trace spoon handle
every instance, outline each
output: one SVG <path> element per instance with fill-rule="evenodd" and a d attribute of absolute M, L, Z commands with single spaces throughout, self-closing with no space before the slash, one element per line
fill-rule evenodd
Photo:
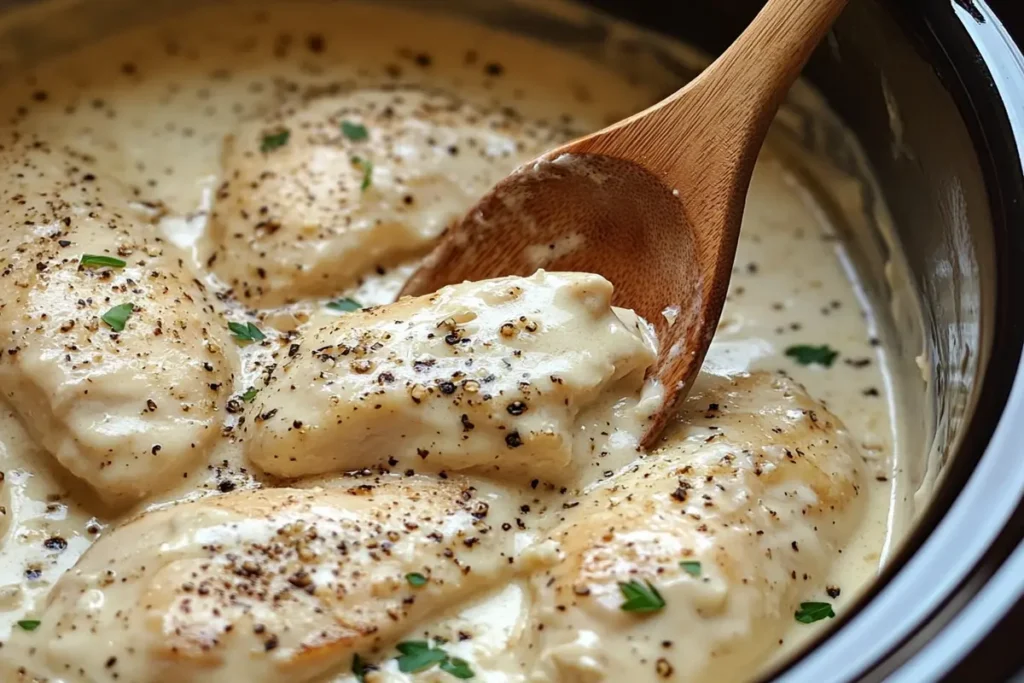
<path fill-rule="evenodd" d="M 610 127 L 567 145 L 563 151 L 601 154 L 638 161 L 672 185 L 700 190 L 708 183 L 722 183 L 722 173 L 730 174 L 730 167 L 747 176 L 769 126 L 783 99 L 810 56 L 849 0 L 769 0 L 756 17 L 732 45 L 689 84 L 657 104 Z M 635 159 L 637 150 L 644 150 L 643 159 Z"/>
<path fill-rule="evenodd" d="M 846 5 L 848 0 L 769 0 L 748 27 L 726 51 L 692 83 L 694 89 L 710 89 L 704 96 L 710 101 L 729 104 L 728 110 L 744 112 L 748 116 L 760 116 L 770 121 L 789 88 L 794 83 L 813 51 L 826 35 Z M 708 115 L 712 115 L 713 106 L 708 108 Z"/>

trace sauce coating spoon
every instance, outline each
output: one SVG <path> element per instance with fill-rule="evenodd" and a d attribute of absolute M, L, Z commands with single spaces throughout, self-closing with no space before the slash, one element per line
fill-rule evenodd
<path fill-rule="evenodd" d="M 694 382 L 716 329 L 727 292 L 746 195 L 757 155 L 780 103 L 815 48 L 846 5 L 847 0 L 769 0 L 747 29 L 719 58 L 682 89 L 652 107 L 610 127 L 557 148 L 520 167 L 483 197 L 458 224 L 451 227 L 405 286 L 400 296 L 425 294 L 449 284 L 509 275 L 529 275 L 537 270 L 593 272 L 604 276 L 615 285 L 614 304 L 633 309 L 655 327 L 659 343 L 658 359 L 651 371 L 664 387 L 663 401 L 644 432 L 640 445 L 650 449 Z"/>

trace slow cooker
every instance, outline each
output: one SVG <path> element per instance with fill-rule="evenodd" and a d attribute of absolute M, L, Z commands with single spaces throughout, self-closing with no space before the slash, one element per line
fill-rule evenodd
<path fill-rule="evenodd" d="M 922 437 L 911 479 L 921 485 L 912 527 L 876 582 L 825 637 L 773 674 L 780 681 L 928 680 L 1006 680 L 1024 661 L 1024 651 L 983 645 L 1021 620 L 1012 610 L 1024 597 L 1024 401 L 1024 324 L 1016 298 L 1024 289 L 1024 59 L 985 0 L 854 0 L 807 67 L 804 86 L 795 89 L 779 119 L 776 133 L 823 164 L 808 171 L 838 174 L 853 181 L 854 191 L 835 200 L 855 204 L 859 218 L 842 227 L 868 295 L 888 311 L 884 334 L 908 377 L 916 373 L 921 392 L 903 392 L 909 429 Z M 590 0 L 594 13 L 552 11 L 545 0 L 383 0 L 432 11 L 459 12 L 629 68 L 641 64 L 664 74 L 666 93 L 699 70 L 699 62 L 688 62 L 663 49 L 658 35 L 687 43 L 709 55 L 720 53 L 753 17 L 761 3 L 755 0 Z M 133 22 L 189 4 L 156 0 L 143 4 L 120 0 L 58 1 L 53 10 L 67 22 L 27 22 L 0 45 L 0 74 L 20 59 L 45 56 L 45 50 L 69 46 L 107 29 L 110 20 Z M 606 17 L 622 18 L 652 32 L 618 34 Z M 0 2 L 5 13 L 40 2 Z"/>

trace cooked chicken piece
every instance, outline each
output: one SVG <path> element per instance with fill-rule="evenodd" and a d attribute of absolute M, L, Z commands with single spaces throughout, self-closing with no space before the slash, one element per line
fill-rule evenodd
<path fill-rule="evenodd" d="M 536 661 L 533 682 L 620 682 L 636 677 L 680 681 L 742 681 L 792 622 L 799 603 L 821 592 L 828 567 L 858 522 L 862 473 L 856 449 L 839 420 L 789 379 L 760 374 L 719 380 L 718 386 L 692 395 L 674 427 L 666 434 L 666 446 L 625 472 L 591 489 L 552 534 L 564 553 L 562 563 L 534 577 L 533 645 Z M 644 593 L 627 606 L 627 593 Z"/>
<path fill-rule="evenodd" d="M 308 333 L 285 350 L 268 385 L 256 396 L 245 421 L 245 449 L 251 460 L 272 475 L 291 477 L 372 467 L 441 471 L 471 470 L 484 474 L 564 482 L 573 472 L 574 417 L 608 391 L 636 394 L 655 355 L 639 324 L 625 325 L 610 307 L 612 285 L 598 275 L 540 272 L 528 278 L 512 277 L 446 287 L 436 293 L 344 315 L 333 324 Z"/>
<path fill-rule="evenodd" d="M 307 297 L 329 296 L 356 282 L 365 273 L 424 252 L 449 223 L 461 217 L 476 199 L 519 164 L 539 153 L 562 135 L 526 122 L 507 110 L 485 110 L 446 94 L 401 89 L 357 91 L 291 105 L 263 119 L 249 121 L 226 140 L 223 161 L 223 182 L 217 193 L 211 224 L 213 268 L 241 300 L 253 305 L 270 306 Z"/>
<path fill-rule="evenodd" d="M 438 617 L 481 591 L 501 586 L 518 573 L 534 571 L 545 558 L 540 552 L 515 550 L 528 545 L 533 533 L 511 524 L 518 510 L 505 492 L 459 478 L 385 477 L 350 478 L 333 488 L 277 489 L 232 493 L 147 513 L 102 537 L 56 585 L 34 631 L 15 634 L 0 654 L 7 662 L 24 663 L 24 652 L 31 652 L 29 675 L 52 670 L 68 683 L 108 681 L 119 671 L 134 673 L 132 683 L 206 682 L 303 683 L 333 670 L 349 671 L 355 654 L 368 662 L 423 620 Z"/>
<path fill-rule="evenodd" d="M 182 264 L 180 253 L 162 242 L 152 227 L 131 205 L 127 189 L 88 170 L 89 162 L 38 144 L 5 148 L 1 161 L 13 169 L 0 191 L 0 352 L 0 389 L 31 435 L 73 474 L 90 484 L 102 498 L 115 503 L 131 502 L 172 485 L 210 447 L 218 432 L 218 403 L 229 393 L 233 359 L 223 352 L 224 322 L 217 316 L 203 287 Z"/>

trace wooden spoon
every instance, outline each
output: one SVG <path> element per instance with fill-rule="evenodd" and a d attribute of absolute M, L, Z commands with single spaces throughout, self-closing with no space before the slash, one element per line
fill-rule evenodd
<path fill-rule="evenodd" d="M 770 0 L 732 46 L 688 85 L 655 106 L 601 131 L 562 146 L 515 170 L 469 211 L 463 221 L 448 230 L 400 295 L 418 295 L 432 292 L 445 285 L 508 275 L 530 275 L 537 270 L 594 272 L 603 275 L 615 285 L 614 304 L 631 308 L 656 327 L 660 352 L 653 372 L 664 386 L 663 402 L 644 433 L 641 446 L 650 448 L 693 384 L 717 327 L 729 282 L 746 194 L 758 151 L 781 101 L 812 52 L 843 9 L 847 0 Z"/>

